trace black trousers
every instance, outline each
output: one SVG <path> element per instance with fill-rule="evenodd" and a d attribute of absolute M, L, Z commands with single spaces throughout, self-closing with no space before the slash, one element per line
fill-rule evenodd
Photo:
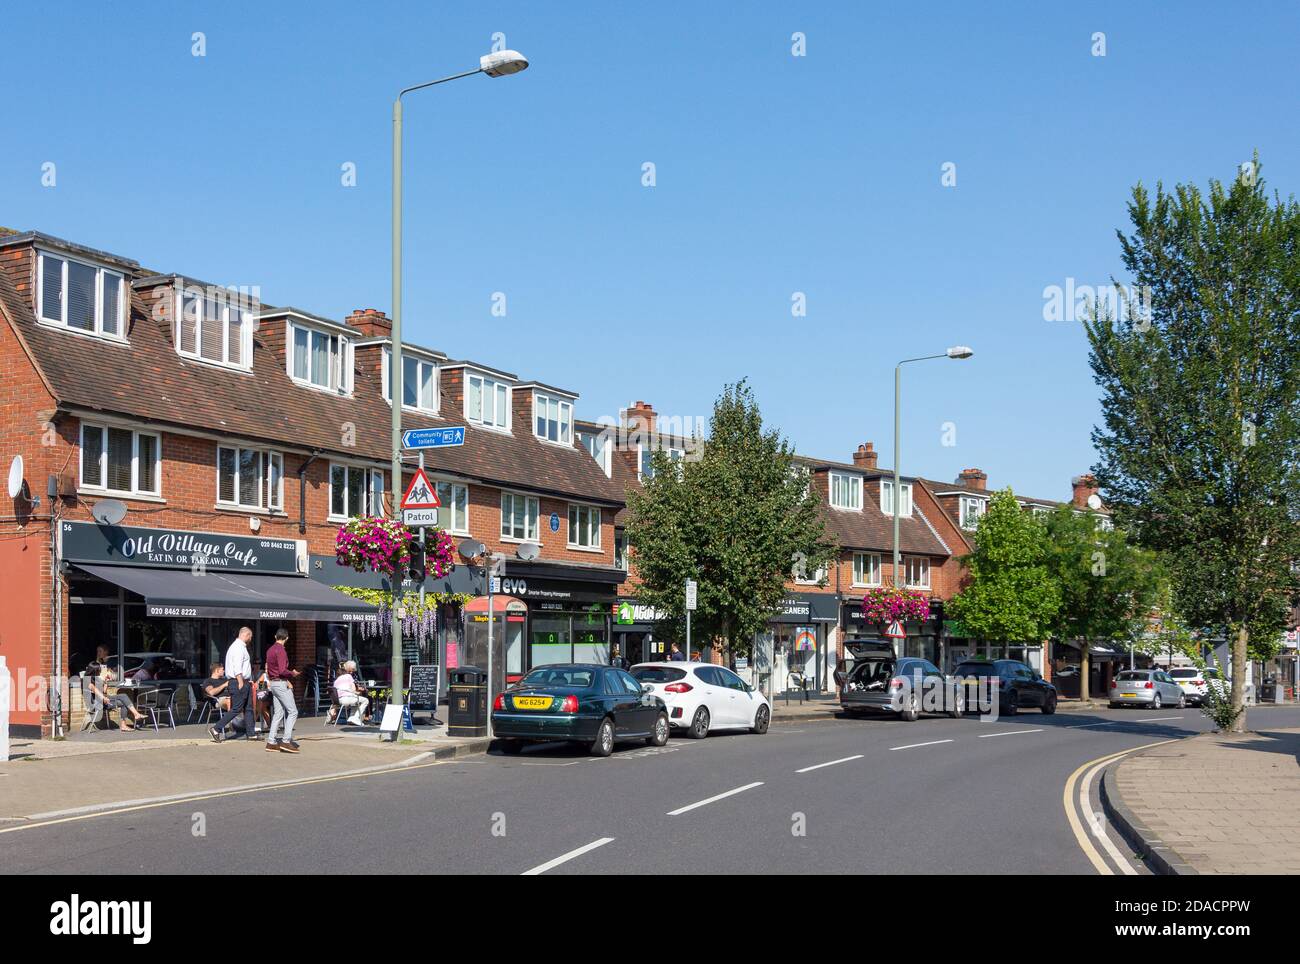
<path fill-rule="evenodd" d="M 215 727 L 219 732 L 224 730 L 226 726 L 242 714 L 244 719 L 246 739 L 253 739 L 254 729 L 253 708 L 252 699 L 253 685 L 251 681 L 245 681 L 243 688 L 239 687 L 237 680 L 231 679 L 227 692 L 230 696 L 231 702 L 230 709 L 217 720 Z"/>

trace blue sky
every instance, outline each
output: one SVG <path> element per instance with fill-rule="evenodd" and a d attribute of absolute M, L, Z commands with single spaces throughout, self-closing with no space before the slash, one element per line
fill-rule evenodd
<path fill-rule="evenodd" d="M 1116 239 L 1131 184 L 1226 178 L 1258 148 L 1270 186 L 1288 196 L 1300 185 L 1296 5 L 962 3 L 212 3 L 75 4 L 19 5 L 6 13 L 7 132 L 0 151 L 0 224 L 62 236 L 217 284 L 260 285 L 264 299 L 340 318 L 356 306 L 389 309 L 390 113 L 396 89 L 474 66 L 499 31 L 533 66 L 510 79 L 470 78 L 409 97 L 406 107 L 406 322 L 408 339 L 580 392 L 579 415 L 595 419 L 639 398 L 674 416 L 706 415 L 723 382 L 749 377 L 768 417 L 806 454 L 843 460 L 864 440 L 891 458 L 893 363 L 963 342 L 976 348 L 973 360 L 929 362 L 905 368 L 903 471 L 947 480 L 971 465 L 1031 496 L 1067 498 L 1070 476 L 1090 466 L 1097 397 L 1077 322 L 1043 320 L 1044 287 L 1103 283 L 1119 269 Z M 791 317 L 793 293 L 806 294 L 807 317 Z M 356 187 L 341 186 L 341 165 L 356 164 Z M 806 56 L 791 56 L 793 32 L 806 35 Z M 506 294 L 506 317 L 491 315 L 494 292 Z M 956 164 L 956 187 L 940 184 L 944 163 Z M 41 186 L 44 163 L 55 163 L 56 187 Z M 192 56 L 193 32 L 205 33 L 206 56 Z M 643 163 L 655 164 L 656 186 L 642 187 Z M 1095 32 L 1105 32 L 1106 57 L 1092 56 Z"/>

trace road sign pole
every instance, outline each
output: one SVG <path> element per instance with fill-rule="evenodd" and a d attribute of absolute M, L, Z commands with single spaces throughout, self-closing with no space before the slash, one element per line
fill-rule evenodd
<path fill-rule="evenodd" d="M 419 589 L 419 598 L 421 617 L 423 616 L 424 603 L 425 597 L 425 581 L 423 568 L 422 567 Z M 425 541 L 425 530 L 424 526 L 420 526 L 418 530 L 421 547 L 423 553 Z M 418 465 L 421 472 L 425 469 L 423 449 L 418 452 Z"/>

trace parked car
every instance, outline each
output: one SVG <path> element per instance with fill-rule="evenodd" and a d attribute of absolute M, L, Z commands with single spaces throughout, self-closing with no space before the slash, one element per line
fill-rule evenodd
<path fill-rule="evenodd" d="M 630 671 L 632 676 L 666 704 L 671 727 L 685 729 L 692 738 L 703 738 L 714 730 L 745 730 L 758 734 L 766 733 L 770 725 L 771 709 L 768 699 L 727 668 L 707 663 L 666 661 L 636 664 Z"/>
<path fill-rule="evenodd" d="M 1218 670 L 1214 668 L 1199 669 L 1195 667 L 1181 667 L 1168 670 L 1168 674 L 1181 688 L 1188 704 L 1196 706 L 1203 705 L 1211 685 L 1225 694 L 1230 693 L 1231 682 L 1220 678 Z"/>
<path fill-rule="evenodd" d="M 991 689 L 996 688 L 1000 715 L 1014 715 L 1022 708 L 1036 708 L 1046 715 L 1056 713 L 1058 692 L 1055 686 L 1023 662 L 1007 659 L 992 660 L 966 660 L 956 666 L 953 675 L 959 680 L 965 693 L 967 707 L 974 708 L 978 705 L 978 689 L 981 680 L 988 680 L 984 694 L 986 701 L 991 695 Z"/>
<path fill-rule="evenodd" d="M 528 742 L 576 742 L 588 745 L 593 756 L 609 756 L 618 741 L 642 740 L 653 746 L 665 746 L 670 733 L 665 702 L 621 668 L 592 664 L 558 664 L 534 668 L 514 686 L 497 695 L 492 709 L 493 748 L 508 754 L 519 753 Z"/>
<path fill-rule="evenodd" d="M 846 648 L 853 659 L 850 668 L 836 670 L 834 677 L 840 688 L 841 709 L 849 716 L 858 716 L 866 712 L 891 712 L 908 721 L 915 721 L 924 712 L 946 714 L 955 718 L 963 715 L 965 704 L 963 690 L 927 660 L 917 657 L 895 657 L 891 644 L 874 641 L 847 641 Z"/>
<path fill-rule="evenodd" d="M 1134 705 L 1159 709 L 1165 706 L 1174 706 L 1181 709 L 1187 704 L 1186 696 L 1181 686 L 1163 670 L 1157 669 L 1122 670 L 1112 684 L 1109 694 L 1109 703 L 1112 708 Z"/>

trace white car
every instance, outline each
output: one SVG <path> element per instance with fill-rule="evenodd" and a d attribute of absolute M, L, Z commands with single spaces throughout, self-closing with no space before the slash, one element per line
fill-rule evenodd
<path fill-rule="evenodd" d="M 1219 679 L 1218 671 L 1212 667 L 1204 669 L 1181 667 L 1168 670 L 1168 674 L 1178 683 L 1185 695 L 1188 703 L 1194 705 L 1203 705 L 1207 692 L 1212 684 L 1225 695 L 1229 694 L 1231 687 L 1230 681 Z"/>
<path fill-rule="evenodd" d="M 686 730 L 692 738 L 702 738 L 715 730 L 746 730 L 759 734 L 766 733 L 770 724 L 771 708 L 767 698 L 744 682 L 739 676 L 724 667 L 708 663 L 679 661 L 639 663 L 629 670 L 632 676 L 667 704 L 670 727 Z"/>

